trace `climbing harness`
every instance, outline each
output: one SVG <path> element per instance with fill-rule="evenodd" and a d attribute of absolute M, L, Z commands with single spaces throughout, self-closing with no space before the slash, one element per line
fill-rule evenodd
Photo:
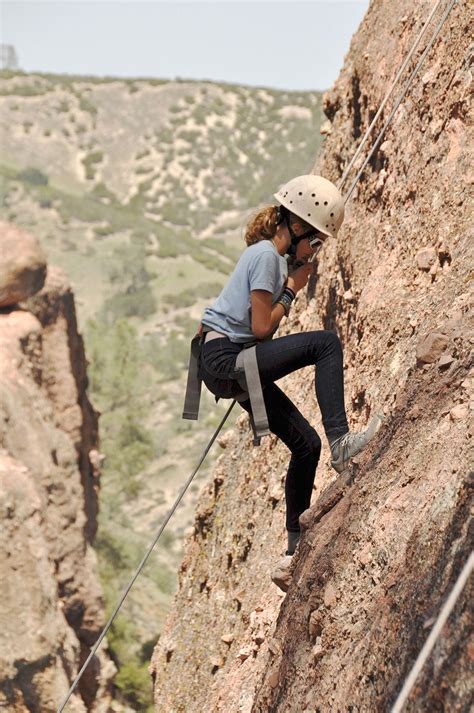
<path fill-rule="evenodd" d="M 270 434 L 270 432 L 258 367 L 255 340 L 244 344 L 242 349 L 237 355 L 233 377 L 242 389 L 241 393 L 236 396 L 235 400 L 240 402 L 250 398 L 252 410 L 250 421 L 254 436 L 253 445 L 258 446 L 262 437 Z M 192 340 L 191 346 L 184 409 L 182 415 L 183 419 L 198 420 L 202 381 L 199 376 L 199 362 L 204 341 L 216 338 L 226 338 L 226 335 L 204 327 L 201 335 L 197 334 Z"/>
<path fill-rule="evenodd" d="M 439 635 L 458 599 L 466 583 L 474 568 L 474 550 L 470 554 L 448 598 L 439 612 L 437 619 L 406 680 L 390 712 L 391 713 L 401 713 L 419 674 L 430 654 L 437 640 Z"/>
<path fill-rule="evenodd" d="M 222 419 L 205 449 L 197 465 L 183 487 L 174 504 L 165 519 L 128 584 L 125 588 L 117 604 L 98 638 L 59 707 L 56 713 L 62 713 L 83 674 L 110 628 L 124 601 L 147 561 L 158 540 L 203 462 L 236 403 L 234 399 Z M 448 5 L 419 61 L 412 73 L 363 165 L 359 171 L 344 199 L 344 205 L 352 193 L 369 160 L 377 148 L 398 107 L 405 96 L 414 78 L 421 67 L 429 51 L 453 7 L 458 0 L 450 0 Z M 376 121 L 419 42 L 435 12 L 443 1 L 439 0 L 430 14 L 397 76 L 384 99 L 378 113 L 363 138 L 351 162 L 338 183 L 338 187 L 341 188 L 362 147 L 370 134 Z M 186 403 L 184 412 L 193 413 L 195 409 L 199 410 L 200 392 L 195 391 Z M 467 574 L 461 573 L 460 578 L 464 576 L 464 584 L 472 570 L 474 554 L 470 556 L 469 563 L 469 570 Z M 197 334 L 193 340 L 196 354 L 200 346 Z M 400 695 L 404 695 L 401 706 L 409 693 L 404 694 L 405 686 Z M 399 713 L 402 708 L 394 708 L 390 713 Z M 445 614 L 444 607 L 440 615 L 440 619 Z M 197 375 L 197 358 L 194 367 Z M 246 381 L 247 385 L 251 386 L 252 382 Z M 419 656 L 424 655 L 424 648 Z M 413 673 L 418 674 L 414 667 Z M 410 683 L 410 689 L 413 684 L 414 680 Z M 418 660 L 415 665 L 419 665 Z"/>

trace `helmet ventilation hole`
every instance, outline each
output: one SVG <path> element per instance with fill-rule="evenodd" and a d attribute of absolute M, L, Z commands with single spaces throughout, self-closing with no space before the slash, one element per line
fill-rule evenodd
<path fill-rule="evenodd" d="M 334 217 L 334 213 L 330 213 L 330 217 Z"/>
<path fill-rule="evenodd" d="M 312 197 L 315 197 L 315 194 L 313 192 Z"/>
<path fill-rule="evenodd" d="M 319 204 L 318 200 L 317 202 L 316 200 L 315 205 L 318 206 Z"/>
<path fill-rule="evenodd" d="M 307 216 L 310 217 L 311 217 L 311 213 L 308 213 Z"/>
<path fill-rule="evenodd" d="M 328 205 L 328 201 L 324 201 L 324 205 Z"/>
<path fill-rule="evenodd" d="M 300 191 L 299 194 L 300 196 L 304 194 Z"/>

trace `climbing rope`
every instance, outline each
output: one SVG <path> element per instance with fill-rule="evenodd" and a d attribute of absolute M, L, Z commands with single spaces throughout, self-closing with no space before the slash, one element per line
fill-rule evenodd
<path fill-rule="evenodd" d="M 366 159 L 358 172 L 344 198 L 345 203 L 348 201 L 357 183 L 369 161 L 377 149 L 400 104 L 405 97 L 416 75 L 423 64 L 428 53 L 452 9 L 458 0 L 450 0 L 430 40 L 414 70 L 407 81 L 390 114 Z"/>
<path fill-rule="evenodd" d="M 407 678 L 390 713 L 401 713 L 419 674 L 428 658 L 439 635 L 458 599 L 468 579 L 474 568 L 474 551 L 472 551 L 464 566 L 448 598 L 440 611 L 436 621 Z"/>
<path fill-rule="evenodd" d="M 197 465 L 191 474 L 183 487 L 174 504 L 166 516 L 154 539 L 150 545 L 132 578 L 123 591 L 122 594 L 99 637 L 76 677 L 66 696 L 58 709 L 58 713 L 62 712 L 92 658 L 95 654 L 113 622 L 130 590 L 141 572 L 158 540 L 176 509 L 185 493 L 206 457 L 209 451 L 237 401 L 234 400 L 229 407 L 203 452 Z"/>
<path fill-rule="evenodd" d="M 376 123 L 393 91 L 414 53 L 429 25 L 432 18 L 444 0 L 438 0 L 427 19 L 417 37 L 391 85 L 371 123 L 367 129 L 355 153 L 343 173 L 337 185 L 340 191 L 341 190 L 354 164 L 361 152 Z"/>
<path fill-rule="evenodd" d="M 133 585 L 141 572 L 157 542 L 193 479 L 199 469 L 236 403 L 235 399 L 229 407 L 205 449 L 196 467 L 183 487 L 174 504 L 166 517 L 136 570 L 123 592 L 98 639 L 81 668 L 63 701 L 56 712 L 62 713 L 83 674 L 107 633 Z M 445 11 L 417 65 L 412 73 L 387 120 L 384 125 L 372 149 L 358 173 L 344 199 L 345 204 L 351 195 L 368 162 L 380 143 L 382 137 L 391 122 L 398 107 L 405 96 L 414 78 L 421 67 L 435 39 L 454 5 L 459 0 L 451 0 Z M 431 12 L 421 32 L 417 38 L 408 56 L 404 62 L 371 125 L 364 136 L 358 148 L 356 153 L 340 180 L 339 185 L 344 183 L 348 174 L 363 146 L 384 106 L 415 50 L 426 28 L 442 0 L 439 1 Z"/>

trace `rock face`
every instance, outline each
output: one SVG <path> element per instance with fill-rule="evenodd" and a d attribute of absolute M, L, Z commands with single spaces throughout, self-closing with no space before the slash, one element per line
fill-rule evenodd
<path fill-rule="evenodd" d="M 467 210 L 468 189 L 472 184 L 472 131 L 467 121 L 467 99 L 472 78 L 467 61 L 472 12 L 463 0 L 454 7 L 407 98 L 402 103 L 380 149 L 369 164 L 349 204 L 340 239 L 320 256 L 315 301 L 299 296 L 290 321 L 280 333 L 314 329 L 336 329 L 344 346 L 346 403 L 351 429 L 360 430 L 374 410 L 383 410 L 387 421 L 375 440 L 345 475 L 337 477 L 328 465 L 329 447 L 324 443 L 311 506 L 300 518 L 302 533 L 286 595 L 271 583 L 271 571 L 286 547 L 283 485 L 289 452 L 273 437 L 264 439 L 259 450 L 252 447 L 245 414 L 234 431 L 226 435 L 213 479 L 201 494 L 193 535 L 188 538 L 175 605 L 152 659 L 156 710 L 192 713 L 204 710 L 246 713 L 253 711 L 343 711 L 376 712 L 390 709 L 473 545 L 468 536 L 471 481 L 466 464 L 472 461 L 472 416 L 474 373 L 472 366 L 473 321 L 468 271 L 473 262 L 471 222 Z M 433 4 L 374 0 L 356 35 L 337 83 L 324 99 L 329 125 L 318 169 L 321 174 L 338 181 Z M 466 586 L 411 694 L 406 711 L 469 710 L 468 590 Z M 278 382 L 323 436 L 324 432 L 314 394 L 313 370 L 308 368 Z"/>
<path fill-rule="evenodd" d="M 50 267 L 45 286 L 25 304 L 0 311 L 0 520 L 0 580 L 1 584 L 0 705 L 10 711 L 55 711 L 65 695 L 80 664 L 97 638 L 104 621 L 102 595 L 97 579 L 95 554 L 90 544 L 96 528 L 98 473 L 92 466 L 91 459 L 97 451 L 97 417 L 86 397 L 85 359 L 82 341 L 76 329 L 73 295 L 61 271 Z M 110 700 L 110 683 L 115 667 L 103 650 L 91 665 L 68 707 L 72 711 L 106 711 Z"/>
<path fill-rule="evenodd" d="M 19 302 L 26 299 L 43 287 L 46 275 L 46 260 L 44 254 L 34 236 L 4 221 L 0 221 L 0 240 L 2 248 L 2 259 L 0 263 L 0 308 L 17 304 Z"/>

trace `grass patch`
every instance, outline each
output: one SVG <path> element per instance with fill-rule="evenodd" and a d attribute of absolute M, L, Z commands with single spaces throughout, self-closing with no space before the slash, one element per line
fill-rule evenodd
<path fill-rule="evenodd" d="M 177 308 L 189 307 L 195 304 L 197 295 L 200 298 L 213 298 L 218 295 L 222 288 L 221 284 L 217 283 L 206 283 L 204 284 L 198 285 L 183 291 L 178 294 L 173 294 L 165 295 L 163 301 L 168 304 L 171 304 Z"/>
<path fill-rule="evenodd" d="M 82 162 L 85 168 L 87 180 L 93 180 L 95 176 L 95 170 L 94 165 L 103 161 L 103 151 L 97 150 L 91 153 L 90 153 L 83 158 Z"/>
<path fill-rule="evenodd" d="M 48 176 L 43 173 L 40 169 L 33 167 L 28 167 L 16 173 L 16 178 L 21 181 L 26 182 L 33 185 L 40 186 L 47 186 L 49 182 Z"/>

